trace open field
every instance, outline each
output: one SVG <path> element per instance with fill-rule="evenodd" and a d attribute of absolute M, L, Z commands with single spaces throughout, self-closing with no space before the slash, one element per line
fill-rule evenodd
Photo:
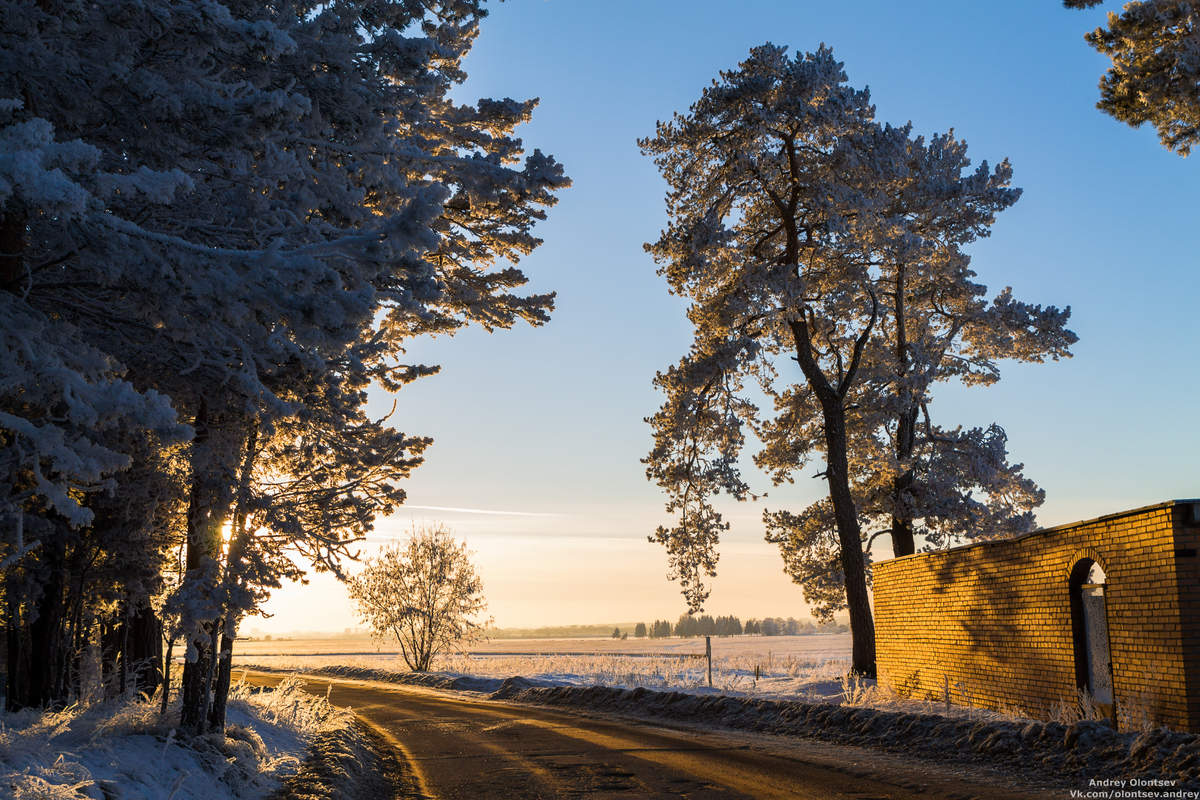
<path fill-rule="evenodd" d="M 774 637 L 744 636 L 713 638 L 712 686 L 709 690 L 703 638 L 634 639 L 616 640 L 611 638 L 503 640 L 477 643 L 468 652 L 445 654 L 434 661 L 435 672 L 496 680 L 518 675 L 544 685 L 596 685 L 631 688 L 676 689 L 839 701 L 845 692 L 842 679 L 849 665 L 850 639 L 848 633 Z M 281 669 L 304 669 L 343 666 L 407 673 L 407 667 L 394 649 L 366 638 L 337 637 L 329 639 L 302 639 L 240 642 L 234 657 L 235 665 L 254 664 Z"/>
<path fill-rule="evenodd" d="M 610 637 L 553 639 L 498 639 L 479 642 L 468 647 L 469 654 L 569 654 L 704 655 L 704 637 L 652 639 L 644 638 L 614 639 Z M 748 636 L 712 637 L 714 656 L 746 656 L 764 659 L 791 657 L 819 661 L 849 658 L 851 641 L 848 633 L 789 636 Z M 364 634 L 360 636 L 342 636 L 325 638 L 263 639 L 239 640 L 235 647 L 235 656 L 308 656 L 342 654 L 368 656 L 399 652 L 394 642 L 378 641 Z"/>

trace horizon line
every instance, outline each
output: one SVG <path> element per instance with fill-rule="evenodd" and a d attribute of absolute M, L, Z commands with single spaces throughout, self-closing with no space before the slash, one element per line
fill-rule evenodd
<path fill-rule="evenodd" d="M 452 507 L 428 505 L 402 504 L 397 510 L 410 509 L 415 509 L 441 511 L 472 514 L 508 516 L 541 517 L 561 517 L 565 514 L 551 512 L 535 512 L 483 509 L 460 507 Z"/>

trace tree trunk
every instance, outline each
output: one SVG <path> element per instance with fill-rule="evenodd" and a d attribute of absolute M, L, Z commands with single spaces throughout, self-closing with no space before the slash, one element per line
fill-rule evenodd
<path fill-rule="evenodd" d="M 29 664 L 37 667 L 31 669 L 28 680 L 28 705 L 49 708 L 63 708 L 68 698 L 60 695 L 58 688 L 61 682 L 59 672 L 65 644 L 63 634 L 63 590 L 64 586 L 63 559 L 65 548 L 61 540 L 46 550 L 46 561 L 49 568 L 47 579 L 42 587 L 42 594 L 37 603 L 37 614 L 29 626 Z"/>
<path fill-rule="evenodd" d="M 128 689 L 129 655 L 128 651 L 129 639 L 129 622 L 130 610 L 124 603 L 121 610 L 121 617 L 119 621 L 119 629 L 120 633 L 118 640 L 120 651 L 118 679 L 119 677 L 118 691 L 121 696 L 125 695 Z"/>
<path fill-rule="evenodd" d="M 912 519 L 906 519 L 893 515 L 890 534 L 892 538 L 893 548 L 893 556 L 898 557 L 915 554 L 915 537 Z"/>
<path fill-rule="evenodd" d="M 796 348 L 796 358 L 809 384 L 821 403 L 826 444 L 826 477 L 839 540 L 839 556 L 843 572 L 852 638 L 852 671 L 862 676 L 876 677 L 875 638 L 869 593 L 867 589 L 863 549 L 863 539 L 849 480 L 847 433 L 843 395 L 852 381 L 858 357 L 871 329 L 870 324 L 861 336 L 842 387 L 835 389 L 821 370 L 813 355 L 807 322 L 803 317 L 789 321 Z"/>
<path fill-rule="evenodd" d="M 82 657 L 87 645 L 87 630 L 84 623 L 84 599 L 82 595 L 82 581 L 76 588 L 76 592 L 71 604 L 71 641 L 67 679 L 67 695 L 78 698 L 82 696 L 83 688 Z M 74 580 L 79 580 L 77 575 Z"/>
<path fill-rule="evenodd" d="M 896 340 L 895 351 L 897 380 L 900 387 L 899 398 L 902 409 L 897 420 L 896 451 L 897 462 L 902 470 L 893 481 L 892 498 L 892 519 L 891 534 L 894 556 L 899 557 L 915 553 L 915 539 L 908 495 L 915 478 L 911 465 L 915 444 L 915 434 L 918 409 L 904 381 L 909 371 L 909 358 L 907 342 L 905 288 L 906 270 L 902 264 L 897 271 L 896 283 L 893 295 Z"/>
<path fill-rule="evenodd" d="M 869 593 L 866 584 L 861 528 L 857 516 L 857 510 L 849 487 L 847 446 L 844 411 L 839 403 L 823 404 L 827 459 L 826 475 L 838 533 L 840 549 L 840 559 L 843 571 L 852 638 L 852 669 L 856 674 L 873 678 L 876 674 L 875 639 Z"/>
<path fill-rule="evenodd" d="M 218 620 L 211 623 L 211 630 L 209 640 L 209 655 L 204 683 L 208 690 L 208 706 L 206 710 L 208 730 L 213 730 L 211 723 L 213 709 L 217 702 L 216 679 L 219 656 L 218 649 L 223 621 Z"/>
<path fill-rule="evenodd" d="M 6 710 L 11 711 L 18 711 L 26 706 L 29 692 L 28 682 L 29 672 L 29 654 L 24 642 L 25 634 L 21 618 L 18 580 L 13 569 L 6 583 Z"/>
<path fill-rule="evenodd" d="M 167 714 L 171 684 L 171 669 L 174 647 L 176 638 L 173 634 L 167 644 L 163 660 L 163 673 L 161 703 L 161 714 Z"/>
<path fill-rule="evenodd" d="M 221 542 L 221 528 L 228 515 L 232 497 L 232 483 L 241 442 L 228 418 L 222 419 L 211 414 L 202 401 L 196 416 L 192 453 L 192 483 L 187 514 L 186 569 L 184 579 L 184 590 L 193 604 L 216 600 Z M 214 606 L 205 610 L 190 610 L 190 617 L 182 620 L 182 629 L 188 643 L 188 656 L 185 661 L 182 685 L 181 730 L 192 735 L 206 732 L 211 708 L 212 669 L 219 613 Z"/>
<path fill-rule="evenodd" d="M 180 724 L 181 729 L 191 734 L 205 733 L 210 705 L 210 688 L 207 681 L 212 653 L 208 643 L 213 622 L 205 623 L 201 635 L 191 639 L 189 643 L 189 649 L 196 648 L 194 657 L 190 652 L 185 660 L 182 680 Z"/>
<path fill-rule="evenodd" d="M 911 508 L 908 495 L 916 478 L 910 465 L 894 479 L 892 491 L 893 510 L 891 532 L 893 551 L 895 558 L 915 553 L 915 539 L 912 515 L 907 510 Z M 906 409 L 899 417 L 897 427 L 896 454 L 898 463 L 902 465 L 910 464 L 915 445 L 915 436 L 917 408 Z"/>
<path fill-rule="evenodd" d="M 252 533 L 248 528 L 248 513 L 254 468 L 258 452 L 258 426 L 256 422 L 250 425 L 246 433 L 239 470 L 237 490 L 234 505 L 234 522 L 224 566 L 221 596 L 227 599 L 235 595 L 241 576 L 242 563 Z M 225 608 L 220 650 L 216 660 L 216 669 L 212 707 L 209 718 L 211 730 L 223 730 L 225 721 L 227 700 L 230 686 L 232 649 L 236 636 L 236 626 L 243 610 L 230 606 Z"/>
<path fill-rule="evenodd" d="M 122 657 L 121 648 L 124 627 L 122 618 L 124 612 L 122 608 L 113 616 L 102 619 L 100 625 L 100 675 L 104 698 L 114 698 L 119 693 L 120 663 Z"/>
<path fill-rule="evenodd" d="M 226 709 L 231 680 L 231 660 L 234 637 L 227 633 L 222 636 L 219 654 L 217 661 L 217 672 L 214 687 L 214 697 L 210 717 L 210 729 L 214 731 L 223 731 L 225 723 Z"/>
<path fill-rule="evenodd" d="M 136 604 L 134 612 L 128 619 L 127 648 L 127 655 L 132 687 L 140 694 L 146 697 L 152 696 L 162 682 L 162 624 L 147 600 L 143 600 Z"/>
<path fill-rule="evenodd" d="M 29 654 L 25 644 L 25 632 L 22 620 L 22 596 L 20 580 L 21 569 L 18 563 L 9 566 L 5 582 L 5 658 L 6 664 L 5 687 L 5 702 L 7 711 L 16 711 L 27 705 L 29 693 Z M 25 272 L 24 252 L 27 219 L 25 212 L 15 200 L 0 215 L 0 290 L 15 292 Z M 16 547 L 18 552 L 24 547 L 23 534 L 24 512 L 18 508 L 13 511 Z"/>
<path fill-rule="evenodd" d="M 16 711 L 28 705 L 29 688 L 28 683 L 30 662 L 22 611 L 22 567 L 18 561 L 8 567 L 5 583 L 6 705 L 7 711 Z M 15 546 L 18 553 L 24 548 L 24 513 L 19 510 L 13 513 L 15 520 Z"/>
<path fill-rule="evenodd" d="M 18 203 L 12 202 L 0 218 L 0 290 L 6 290 L 15 293 L 19 291 L 26 278 L 25 253 L 25 244 L 27 217 L 25 209 L 17 207 Z"/>

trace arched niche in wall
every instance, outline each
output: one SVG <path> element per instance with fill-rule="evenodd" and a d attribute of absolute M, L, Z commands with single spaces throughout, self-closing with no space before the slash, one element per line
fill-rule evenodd
<path fill-rule="evenodd" d="M 1111 715 L 1114 703 L 1113 679 L 1106 604 L 1107 575 L 1101 565 L 1093 559 L 1085 557 L 1076 562 L 1070 573 L 1070 598 L 1075 657 L 1076 682 L 1079 689 L 1087 691 L 1095 701 Z"/>

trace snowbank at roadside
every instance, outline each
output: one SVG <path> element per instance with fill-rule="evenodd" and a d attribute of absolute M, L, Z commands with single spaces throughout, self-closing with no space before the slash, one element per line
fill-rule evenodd
<path fill-rule="evenodd" d="M 0 715 L 0 795 L 25 800 L 234 800 L 262 797 L 280 787 L 281 780 L 301 768 L 312 742 L 320 735 L 349 728 L 353 715 L 301 690 L 295 681 L 286 681 L 277 691 L 253 692 L 238 688 L 229 701 L 226 735 L 206 735 L 184 743 L 176 734 L 177 708 L 160 715 L 157 704 L 125 699 L 52 712 L 25 711 Z"/>
<path fill-rule="evenodd" d="M 815 738 L 846 744 L 881 747 L 938 759 L 975 758 L 1022 768 L 1036 768 L 1061 777 L 1074 774 L 1098 778 L 1143 778 L 1170 781 L 1170 790 L 1200 790 L 1200 735 L 1160 729 L 1122 734 L 1097 721 L 1081 721 L 1070 724 L 1024 720 L 976 720 L 815 703 L 781 701 L 601 687 L 538 687 L 521 678 L 512 678 L 491 694 L 492 699 L 611 712 L 658 721 L 667 720 L 702 723 L 706 726 Z"/>
<path fill-rule="evenodd" d="M 620 689 L 646 689 L 663 692 L 676 692 L 700 696 L 721 696 L 855 706 L 916 713 L 938 713 L 946 716 L 979 720 L 1012 719 L 1002 714 L 985 709 L 955 705 L 949 708 L 933 702 L 900 697 L 868 680 L 848 680 L 845 675 L 847 665 L 837 660 L 809 666 L 795 676 L 765 675 L 755 680 L 753 671 L 745 681 L 714 681 L 715 686 L 707 686 L 702 669 L 647 681 L 645 673 L 623 674 L 619 671 L 572 670 L 569 663 L 555 671 L 529 671 L 499 675 L 449 671 L 417 673 L 370 666 L 343 664 L 306 664 L 305 659 L 297 658 L 283 665 L 246 663 L 236 665 L 234 670 L 251 669 L 282 674 L 303 674 L 385 682 L 483 694 L 495 692 L 515 673 L 531 687 L 584 687 L 601 686 Z"/>
<path fill-rule="evenodd" d="M 1098 721 L 1046 722 L 1015 718 L 984 710 L 953 707 L 949 716 L 932 704 L 875 697 L 873 685 L 822 682 L 808 699 L 780 699 L 738 695 L 706 687 L 690 687 L 682 691 L 578 685 L 570 675 L 498 678 L 445 673 L 407 673 L 353 666 L 325 666 L 303 670 L 308 674 L 413 685 L 474 693 L 492 699 L 611 712 L 654 721 L 669 720 L 782 735 L 816 738 L 834 742 L 911 752 L 916 747 L 922 757 L 938 760 L 977 759 L 1059 776 L 1138 777 L 1173 781 L 1173 789 L 1200 790 L 1200 735 L 1157 729 L 1123 734 Z"/>

